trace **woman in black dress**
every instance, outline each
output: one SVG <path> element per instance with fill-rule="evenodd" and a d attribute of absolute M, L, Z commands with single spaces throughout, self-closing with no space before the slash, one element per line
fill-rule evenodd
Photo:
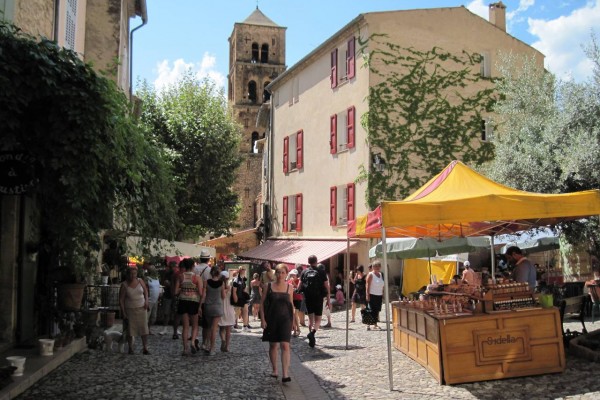
<path fill-rule="evenodd" d="M 282 375 L 282 382 L 290 382 L 289 372 L 290 356 L 290 345 L 293 317 L 293 289 L 285 280 L 288 274 L 288 270 L 286 264 L 278 264 L 275 269 L 275 282 L 269 283 L 261 300 L 260 310 L 261 314 L 261 325 L 263 329 L 263 341 L 269 341 L 269 356 L 272 368 L 272 377 L 277 378 L 278 374 L 277 362 L 278 344 L 281 351 Z"/>
<path fill-rule="evenodd" d="M 354 288 L 354 292 L 352 296 L 351 322 L 355 322 L 355 316 L 357 305 L 358 304 L 362 310 L 366 305 L 366 278 L 364 274 L 364 268 L 361 264 L 357 270 L 355 275 L 353 279 Z"/>

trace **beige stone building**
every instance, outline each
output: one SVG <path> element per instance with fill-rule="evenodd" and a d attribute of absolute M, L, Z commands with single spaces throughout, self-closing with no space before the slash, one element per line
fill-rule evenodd
<path fill-rule="evenodd" d="M 279 26 L 263 14 L 257 7 L 243 22 L 235 23 L 229 42 L 229 50 L 228 98 L 236 119 L 243 129 L 242 141 L 240 148 L 242 160 L 234 186 L 234 190 L 239 196 L 240 215 L 237 221 L 237 230 L 254 228 L 261 213 L 259 199 L 261 188 L 261 172 L 263 168 L 261 149 L 256 143 L 265 137 L 266 123 L 257 123 L 257 117 L 262 104 L 268 103 L 270 94 L 266 89 L 267 85 L 285 70 L 285 28 Z"/>
<path fill-rule="evenodd" d="M 27 33 L 55 40 L 58 44 L 77 52 L 82 60 L 93 63 L 97 71 L 104 71 L 125 93 L 130 93 L 131 73 L 130 57 L 132 32 L 147 22 L 146 0 L 0 0 L 0 19 L 11 22 Z M 36 253 L 32 253 L 26 244 L 25 238 L 30 238 L 37 233 L 31 222 L 35 214 L 34 200 L 26 194 L 16 196 L 0 195 L 0 351 L 11 347 L 15 344 L 28 342 L 37 336 L 48 332 L 37 332 L 34 298 L 36 292 L 37 266 Z M 135 17 L 141 17 L 141 22 L 132 27 L 130 24 Z M 0 142 L 0 151 L 6 151 Z"/>
<path fill-rule="evenodd" d="M 497 75 L 495 65 L 499 54 L 510 52 L 534 56 L 542 65 L 544 56 L 533 48 L 508 34 L 505 28 L 505 6 L 501 3 L 490 5 L 490 21 L 486 20 L 461 7 L 382 12 L 361 14 L 274 80 L 268 88 L 272 92 L 271 115 L 272 130 L 267 138 L 269 161 L 268 184 L 265 199 L 271 214 L 272 240 L 242 255 L 253 258 L 306 263 L 301 257 L 316 252 L 320 262 L 328 263 L 331 272 L 345 264 L 345 244 L 347 221 L 369 211 L 366 202 L 368 180 L 358 180 L 361 166 L 370 172 L 385 167 L 379 149 L 370 145 L 366 131 L 360 122 L 362 117 L 371 111 L 368 97 L 370 89 L 382 81 L 382 77 L 361 65 L 376 44 L 368 39 L 375 34 L 387 34 L 387 42 L 424 51 L 437 47 L 458 55 L 465 51 L 483 56 L 477 72 L 485 76 Z M 351 247 L 351 265 L 368 263 L 368 248 L 372 243 L 361 242 Z M 393 66 L 381 64 L 376 66 L 384 76 L 404 72 Z M 471 146 L 480 146 L 490 128 L 485 124 L 482 133 L 473 136 Z M 464 93 L 481 89 L 477 87 L 465 86 Z M 411 171 L 416 175 L 424 171 Z M 304 248 L 303 252 L 292 250 Z"/>

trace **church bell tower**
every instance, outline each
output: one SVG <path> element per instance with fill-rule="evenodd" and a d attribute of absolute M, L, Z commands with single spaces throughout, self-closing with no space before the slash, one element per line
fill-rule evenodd
<path fill-rule="evenodd" d="M 240 151 L 242 160 L 233 190 L 239 195 L 240 213 L 237 223 L 239 230 L 254 228 L 260 213 L 258 209 L 260 203 L 262 156 L 256 142 L 265 137 L 267 127 L 265 123 L 259 124 L 257 118 L 262 105 L 270 101 L 266 86 L 285 70 L 285 36 L 286 28 L 279 26 L 263 14 L 257 6 L 251 15 L 242 22 L 235 23 L 229 42 L 228 100 L 233 110 L 235 118 L 243 129 Z"/>

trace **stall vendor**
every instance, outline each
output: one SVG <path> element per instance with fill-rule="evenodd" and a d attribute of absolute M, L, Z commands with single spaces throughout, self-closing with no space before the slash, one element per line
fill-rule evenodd
<path fill-rule="evenodd" d="M 531 291 L 535 290 L 536 284 L 536 270 L 534 266 L 522 253 L 521 249 L 516 246 L 511 246 L 506 251 L 506 255 L 508 262 L 516 266 L 513 272 L 514 280 L 517 282 L 527 282 Z"/>
<path fill-rule="evenodd" d="M 465 268 L 462 274 L 462 282 L 465 283 L 472 285 L 476 285 L 477 281 L 475 273 L 473 269 L 472 269 L 469 261 L 465 261 L 463 265 L 464 265 Z"/>

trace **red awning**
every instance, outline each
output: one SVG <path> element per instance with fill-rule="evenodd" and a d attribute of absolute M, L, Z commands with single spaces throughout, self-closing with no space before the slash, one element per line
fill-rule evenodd
<path fill-rule="evenodd" d="M 332 256 L 345 251 L 347 247 L 347 240 L 299 240 L 273 239 L 241 254 L 240 257 L 247 259 L 265 260 L 293 264 L 300 264 L 307 265 L 309 256 L 314 254 L 320 263 Z M 354 245 L 357 241 L 350 241 L 350 246 Z"/>

